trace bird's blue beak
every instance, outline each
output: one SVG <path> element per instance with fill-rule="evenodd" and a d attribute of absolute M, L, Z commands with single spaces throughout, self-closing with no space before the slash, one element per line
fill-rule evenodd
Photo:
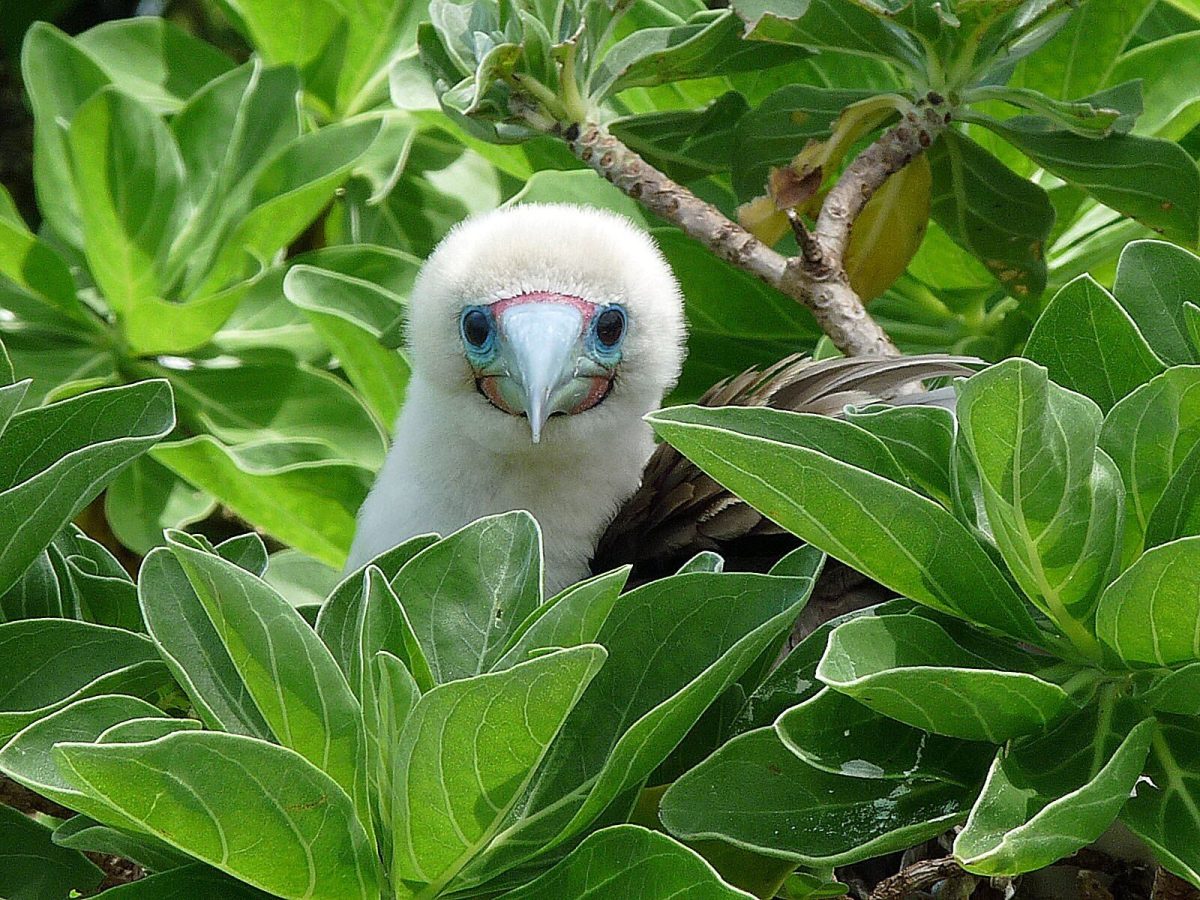
<path fill-rule="evenodd" d="M 603 399 L 611 384 L 615 360 L 609 366 L 588 348 L 594 310 L 577 304 L 549 300 L 494 304 L 490 307 L 476 307 L 463 312 L 463 340 L 481 392 L 497 407 L 512 414 L 527 416 L 533 443 L 539 443 L 547 420 L 554 414 L 572 414 L 589 408 Z"/>

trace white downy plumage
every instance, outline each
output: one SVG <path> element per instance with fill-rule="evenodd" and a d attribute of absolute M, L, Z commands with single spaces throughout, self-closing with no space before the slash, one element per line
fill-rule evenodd
<path fill-rule="evenodd" d="M 638 484 L 653 447 L 652 432 L 641 417 L 660 407 L 665 394 L 676 383 L 683 360 L 685 333 L 682 300 L 675 277 L 651 238 L 623 217 L 605 211 L 562 204 L 531 204 L 495 211 L 462 223 L 447 236 L 424 265 L 411 294 L 407 338 L 413 372 L 392 448 L 361 511 L 348 567 L 356 567 L 412 536 L 433 532 L 448 534 L 481 516 L 519 509 L 530 510 L 543 529 L 546 591 L 553 592 L 589 575 L 588 564 L 601 531 Z M 462 323 L 465 310 L 538 293 L 577 298 L 600 309 L 619 304 L 627 317 L 607 395 L 592 407 L 547 419 L 538 443 L 532 442 L 530 420 L 499 408 L 480 391 L 478 370 L 468 357 Z"/>

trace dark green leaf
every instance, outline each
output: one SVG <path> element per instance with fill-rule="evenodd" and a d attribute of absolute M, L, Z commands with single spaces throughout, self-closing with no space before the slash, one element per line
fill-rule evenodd
<path fill-rule="evenodd" d="M 1131 797 L 1121 813 L 1121 819 L 1132 831 L 1152 848 L 1161 865 L 1200 888 L 1200 844 L 1190 838 L 1200 830 L 1200 771 L 1196 768 L 1200 755 L 1200 728 L 1194 718 L 1162 721 L 1153 739 L 1149 762 L 1145 774 L 1135 785 Z"/>
<path fill-rule="evenodd" d="M 1178 465 L 1146 524 L 1145 543 L 1148 548 L 1172 541 L 1177 538 L 1200 535 L 1200 444 L 1196 444 Z"/>
<path fill-rule="evenodd" d="M 185 482 L 148 456 L 136 460 L 108 486 L 105 496 L 105 516 L 114 533 L 123 544 L 135 552 L 143 555 L 163 542 L 163 530 L 183 527 L 205 518 L 216 506 L 212 497 Z"/>
<path fill-rule="evenodd" d="M 149 872 L 163 871 L 186 865 L 190 860 L 170 846 L 148 835 L 136 834 L 103 825 L 84 815 L 78 815 L 68 820 L 54 830 L 53 839 L 57 845 L 83 851 L 121 857 L 135 862 Z M 44 751 L 48 756 L 52 745 L 46 745 Z"/>
<path fill-rule="evenodd" d="M 1121 253 L 1113 289 L 1116 299 L 1134 321 L 1156 355 L 1171 366 L 1200 362 L 1200 348 L 1194 347 L 1189 339 L 1184 305 L 1196 297 L 1196 286 L 1200 281 L 1200 258 L 1187 250 L 1165 242 L 1144 240 L 1129 243 Z"/>
<path fill-rule="evenodd" d="M 52 831 L 15 809 L 0 804 L 0 893 L 9 900 L 46 900 L 51 897 L 77 896 L 95 889 L 105 875 L 80 852 L 55 845 L 51 838 Z"/>
<path fill-rule="evenodd" d="M 1017 175 L 994 156 L 969 138 L 953 130 L 947 130 L 928 151 L 934 179 L 931 213 L 934 219 L 957 244 L 979 259 L 1010 293 L 1018 297 L 1039 295 L 1044 289 L 1046 282 L 1045 246 L 1054 222 L 1055 214 L 1047 194 L 1041 187 Z"/>
<path fill-rule="evenodd" d="M 707 861 L 697 853 L 663 834 L 634 825 L 618 825 L 593 833 L 552 869 L 528 884 L 504 895 L 507 900 L 560 900 L 567 897 L 588 900 L 609 897 L 655 897 L 684 896 L 698 900 L 729 900 L 753 896 L 725 884 Z"/>

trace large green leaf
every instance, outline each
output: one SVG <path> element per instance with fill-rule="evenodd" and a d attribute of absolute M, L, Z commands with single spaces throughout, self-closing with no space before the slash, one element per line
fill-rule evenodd
<path fill-rule="evenodd" d="M 150 457 L 143 457 L 136 460 L 116 477 L 105 492 L 105 516 L 113 532 L 124 545 L 143 555 L 163 543 L 163 529 L 182 527 L 204 519 L 216 507 L 213 498 L 203 491 L 189 485 Z"/>
<path fill-rule="evenodd" d="M 630 88 L 652 86 L 690 78 L 709 77 L 742 71 L 758 71 L 797 60 L 807 54 L 793 46 L 763 46 L 741 40 L 742 22 L 729 10 L 715 12 L 703 11 L 680 25 L 636 29 L 608 50 L 591 74 L 587 93 L 595 102 Z"/>
<path fill-rule="evenodd" d="M 1103 139 L 1086 138 L 1056 128 L 1046 120 L 1035 117 L 1017 117 L 1001 122 L 986 118 L 982 123 L 1055 175 L 1086 190 L 1099 201 L 1176 241 L 1193 245 L 1200 239 L 1200 170 L 1190 155 L 1178 144 L 1154 138 L 1115 134 Z"/>
<path fill-rule="evenodd" d="M 179 535 L 169 539 L 169 548 L 198 596 L 247 691 L 280 744 L 294 750 L 332 778 L 353 799 L 361 821 L 370 829 L 370 816 L 364 769 L 366 752 L 359 704 L 332 656 L 303 618 L 266 583 L 226 560 L 185 543 Z"/>
<path fill-rule="evenodd" d="M 1025 360 L 1008 360 L 970 378 L 960 389 L 958 403 L 959 430 L 982 483 L 984 504 L 995 541 L 1012 574 L 1027 595 L 1045 611 L 1084 653 L 1098 651 L 1087 625 L 1100 592 L 1112 578 L 1120 558 L 1123 488 L 1114 463 L 1097 446 L 1101 423 L 1101 412 L 1089 399 L 1050 382 L 1045 369 Z"/>
<path fill-rule="evenodd" d="M 820 417 L 774 412 L 773 418 L 791 425 L 771 438 L 739 431 L 740 411 L 685 407 L 652 414 L 649 419 L 657 432 L 707 472 L 769 517 L 805 540 L 904 595 L 942 611 L 961 616 L 1036 643 L 1045 639 L 1022 602 L 982 548 L 952 515 L 932 501 L 862 465 L 861 461 L 845 462 L 797 441 L 787 433 L 803 434 L 806 429 L 850 435 L 862 429 Z"/>
<path fill-rule="evenodd" d="M 429 661 L 435 681 L 443 683 L 485 672 L 499 659 L 519 625 L 541 603 L 541 534 L 532 516 L 522 511 L 480 519 L 417 554 L 393 579 L 392 586 L 399 598 Z"/>
<path fill-rule="evenodd" d="M 1200 830 L 1200 771 L 1196 764 L 1200 757 L 1200 730 L 1194 718 L 1164 720 L 1153 737 L 1151 753 L 1144 777 L 1139 780 L 1121 814 L 1121 820 L 1154 850 L 1159 861 L 1166 867 L 1195 886 L 1200 888 L 1200 844 L 1191 838 Z"/>
<path fill-rule="evenodd" d="M 63 773 L 78 789 L 105 802 L 144 830 L 215 867 L 279 897 L 316 900 L 378 899 L 379 893 L 378 865 L 366 833 L 356 819 L 352 802 L 333 780 L 291 750 L 247 737 L 211 732 L 176 733 L 153 741 L 127 744 L 61 743 L 53 754 Z"/>
<path fill-rule="evenodd" d="M 152 456 L 188 481 L 214 495 L 243 518 L 272 535 L 332 567 L 342 567 L 355 531 L 355 515 L 370 487 L 371 471 L 350 463 L 323 459 L 317 454 L 304 454 L 304 446 L 275 442 L 234 448 L 225 446 L 208 435 L 158 446 Z"/>
<path fill-rule="evenodd" d="M 166 548 L 159 548 L 149 554 L 140 567 L 138 579 L 138 592 L 144 621 L 157 648 L 176 680 L 188 695 L 199 718 L 209 728 L 268 739 L 272 732 L 253 699 L 182 566 Z"/>
<path fill-rule="evenodd" d="M 189 857 L 151 836 L 103 825 L 84 815 L 77 815 L 61 824 L 54 832 L 54 841 L 57 845 L 83 851 L 120 857 L 136 863 L 149 872 L 158 872 L 185 866 L 190 862 Z M 50 755 L 51 745 L 47 745 L 44 751 L 48 760 L 53 764 Z"/>
<path fill-rule="evenodd" d="M 1148 550 L 1110 585 L 1101 598 L 1097 613 L 1096 629 L 1099 637 L 1125 661 L 1137 665 L 1171 666 L 1200 660 L 1200 537 L 1193 536 L 1179 539 Z"/>
<path fill-rule="evenodd" d="M 405 312 L 399 296 L 364 278 L 299 264 L 290 270 L 284 284 L 284 291 L 289 300 L 301 308 L 380 421 L 388 426 L 395 422 L 402 403 L 410 371 L 408 364 L 400 354 L 381 345 L 378 338 Z M 407 254 L 380 251 L 379 255 L 390 263 L 390 268 L 410 271 L 414 276 L 420 262 Z"/>
<path fill-rule="evenodd" d="M 94 391 L 50 406 L 17 414 L 0 437 L 0 576 L 0 594 L 10 587 L 61 527 L 83 509 L 120 470 L 174 428 L 171 388 L 160 380 L 130 386 Z"/>
<path fill-rule="evenodd" d="M 831 634 L 816 675 L 826 684 L 881 713 L 921 729 L 953 737 L 995 743 L 1045 727 L 1071 711 L 1071 700 L 1061 687 L 1034 674 L 1044 663 L 1043 659 L 995 641 L 975 639 L 964 645 L 964 636 L 950 633 L 936 622 L 920 616 L 891 616 L 876 618 L 860 617 L 838 626 Z"/>
<path fill-rule="evenodd" d="M 125 630 L 65 619 L 35 619 L 0 624 L 0 651 L 11 664 L 0 672 L 0 740 L 4 740 L 31 723 L 77 699 L 109 693 L 119 693 L 152 698 L 171 681 L 151 642 L 144 637 Z"/>
<path fill-rule="evenodd" d="M 393 872 L 400 896 L 435 895 L 487 844 L 524 790 L 568 716 L 605 660 L 605 651 L 595 644 L 553 652 L 503 671 L 475 676 L 436 687 L 420 699 L 405 725 L 395 757 L 399 777 L 395 795 Z"/>
<path fill-rule="evenodd" d="M 650 583 L 619 598 L 596 639 L 608 650 L 609 659 L 574 711 L 536 777 L 519 815 L 512 816 L 485 856 L 463 875 L 463 884 L 477 883 L 571 838 L 597 818 L 619 796 L 638 787 L 688 733 L 706 709 L 750 667 L 777 644 L 793 622 L 811 590 L 814 579 L 700 572 L 679 575 Z M 648 670 L 658 673 L 654 679 L 645 678 Z"/>
<path fill-rule="evenodd" d="M 94 326 L 98 324 L 76 297 L 75 284 L 68 265 L 62 257 L 49 243 L 33 234 L 16 214 L 12 218 L 0 216 L 0 276 L 8 280 L 46 307 L 44 311 L 52 321 L 58 323 L 61 314 L 63 330 L 83 330 L 80 326 Z"/>
<path fill-rule="evenodd" d="M 975 791 L 936 780 L 904 782 L 830 774 L 810 766 L 786 748 L 772 728 L 767 727 L 739 735 L 673 784 L 661 799 L 660 818 L 671 833 L 686 840 L 717 839 L 751 851 L 819 867 L 843 865 L 912 846 L 941 833 L 964 818 Z"/>
<path fill-rule="evenodd" d="M 531 882 L 502 896 L 508 900 L 558 900 L 568 897 L 578 900 L 596 900 L 607 897 L 663 897 L 684 896 L 698 900 L 728 900 L 753 896 L 724 883 L 704 857 L 663 834 L 628 824 L 603 829 L 591 835 L 552 869 Z"/>
<path fill-rule="evenodd" d="M 271 896 L 205 865 L 195 864 L 164 871 L 108 890 L 109 900 L 191 900 L 198 897 L 219 897 L 223 900 L 268 900 Z"/>
<path fill-rule="evenodd" d="M 373 470 L 382 464 L 386 446 L 383 431 L 353 391 L 343 381 L 330 374 L 290 362 L 276 361 L 233 366 L 162 370 L 176 391 L 180 419 L 198 431 L 205 431 L 226 442 L 303 442 L 310 447 L 320 446 L 331 460 L 348 461 Z"/>
<path fill-rule="evenodd" d="M 1046 192 L 1036 184 L 1017 175 L 983 147 L 956 131 L 948 129 L 928 150 L 934 178 L 931 212 L 934 219 L 954 241 L 981 261 L 1009 292 L 1018 297 L 1040 295 L 1046 284 L 1045 246 L 1054 223 L 1055 213 Z"/>
<path fill-rule="evenodd" d="M 733 10 L 746 23 L 745 36 L 754 40 L 801 45 L 813 51 L 836 50 L 851 54 L 880 58 L 918 72 L 924 72 L 924 54 L 916 40 L 899 28 L 873 15 L 860 5 L 829 0 L 735 0 Z"/>
<path fill-rule="evenodd" d="M 1034 327 L 1024 352 L 1027 357 L 1046 366 L 1052 381 L 1090 397 L 1106 412 L 1124 397 L 1162 371 L 1164 367 L 1126 311 L 1107 291 L 1088 275 L 1082 275 L 1062 288 L 1046 307 Z"/>
<path fill-rule="evenodd" d="M 1183 366 L 1169 369 L 1119 402 L 1106 417 L 1099 445 L 1117 463 L 1126 489 L 1124 550 L 1123 563 L 1128 566 L 1142 549 L 1149 520 L 1176 471 L 1200 441 L 1200 366 Z"/>
<path fill-rule="evenodd" d="M 1069 18 L 1062 28 L 1041 50 L 1024 61 L 1017 76 L 1019 82 L 1058 99 L 1068 100 L 1090 94 L 1112 81 L 1112 74 L 1119 55 L 1136 32 L 1140 23 L 1154 4 L 1153 0 L 1089 0 Z"/>
<path fill-rule="evenodd" d="M 79 107 L 96 92 L 112 82 L 94 58 L 64 33 L 46 22 L 35 22 L 26 34 L 21 53 L 21 73 L 35 119 L 33 165 L 40 212 L 58 235 L 76 247 L 83 247 L 80 206 L 74 187 L 66 130 L 59 123 L 70 121 Z"/>
<path fill-rule="evenodd" d="M 210 43 L 191 34 L 168 19 L 157 16 L 138 16 L 134 18 L 104 22 L 78 36 L 77 42 L 105 71 L 119 90 L 133 97 L 159 114 L 170 114 L 178 111 L 187 100 L 211 81 L 232 68 L 234 63 Z"/>
<path fill-rule="evenodd" d="M 1200 99 L 1190 87 L 1200 80 L 1200 34 L 1193 30 L 1176 34 L 1139 46 L 1123 54 L 1111 71 L 1110 81 L 1115 84 L 1135 79 L 1142 79 L 1144 110 L 1136 125 L 1137 132 L 1179 141 L 1200 122 Z"/>
<path fill-rule="evenodd" d="M 1178 465 L 1146 524 L 1145 545 L 1151 547 L 1166 543 L 1180 537 L 1200 535 L 1200 445 L 1196 445 Z"/>
<path fill-rule="evenodd" d="M 186 210 L 183 202 L 185 174 L 179 150 L 169 129 L 150 109 L 114 89 L 104 89 L 81 106 L 71 121 L 69 143 L 76 193 L 87 201 L 80 204 L 84 244 L 90 271 L 107 302 L 119 316 L 128 317 L 142 300 L 165 296 L 164 272 L 170 243 Z"/>
<path fill-rule="evenodd" d="M 125 722 L 158 718 L 165 722 L 174 722 L 181 728 L 188 727 L 188 720 L 173 720 L 155 706 L 130 696 L 100 695 L 78 700 L 34 722 L 12 737 L 0 750 L 0 771 L 31 790 L 72 809 L 88 811 L 95 815 L 111 816 L 114 812 L 107 804 L 84 795 L 62 775 L 54 761 L 51 752 L 55 744 L 64 741 L 96 742 L 109 730 Z M 136 825 L 122 817 L 112 821 L 115 825 L 141 834 Z"/>
<path fill-rule="evenodd" d="M 9 900 L 43 900 L 50 897 L 78 896 L 90 892 L 98 886 L 105 874 L 80 852 L 56 845 L 51 837 L 53 831 L 15 809 L 0 804 L 0 893 Z"/>
<path fill-rule="evenodd" d="M 812 140 L 822 140 L 828 137 L 845 108 L 874 96 L 877 91 L 835 89 L 803 84 L 788 84 L 774 92 L 738 121 L 735 150 L 731 157 L 733 185 L 740 199 L 747 200 L 765 192 L 770 168 L 788 164 Z"/>
<path fill-rule="evenodd" d="M 881 440 L 900 465 L 909 484 L 948 508 L 952 505 L 951 457 L 955 431 L 955 416 L 950 410 L 937 406 L 880 406 L 846 410 L 845 419 Z"/>
<path fill-rule="evenodd" d="M 955 856 L 967 870 L 983 875 L 1014 875 L 1042 868 L 1078 851 L 1101 836 L 1117 816 L 1142 773 L 1156 725 L 1152 719 L 1143 719 L 1131 708 L 1107 696 L 1069 718 L 1046 734 L 1016 741 L 998 753 L 978 801 L 954 845 Z"/>
<path fill-rule="evenodd" d="M 1113 289 L 1117 301 L 1134 321 L 1156 355 L 1171 366 L 1200 362 L 1200 350 L 1190 340 L 1186 319 L 1185 304 L 1196 299 L 1196 285 L 1200 279 L 1200 258 L 1188 250 L 1160 241 L 1143 240 L 1129 243 L 1121 253 Z"/>

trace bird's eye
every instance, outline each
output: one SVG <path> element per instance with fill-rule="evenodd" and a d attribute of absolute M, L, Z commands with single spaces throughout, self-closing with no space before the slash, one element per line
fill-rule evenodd
<path fill-rule="evenodd" d="M 602 311 L 596 319 L 595 326 L 596 337 L 600 345 L 608 350 L 616 347 L 623 337 L 626 325 L 626 316 L 624 310 L 619 307 L 613 306 Z"/>
<path fill-rule="evenodd" d="M 493 334 L 492 320 L 486 312 L 477 308 L 465 310 L 461 319 L 461 331 L 463 339 L 470 348 L 481 350 L 486 349 Z"/>

